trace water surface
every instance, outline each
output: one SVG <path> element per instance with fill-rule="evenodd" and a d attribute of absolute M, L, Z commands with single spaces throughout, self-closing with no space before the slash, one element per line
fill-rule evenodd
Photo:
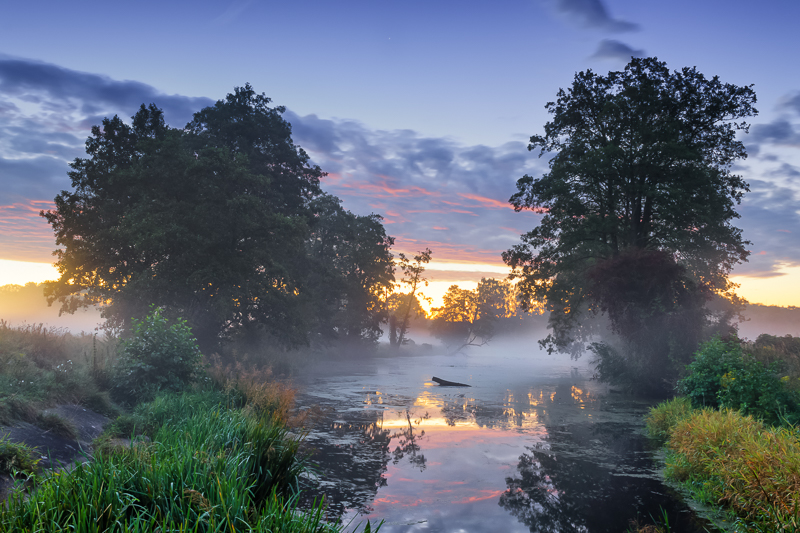
<path fill-rule="evenodd" d="M 624 532 L 635 518 L 648 524 L 665 509 L 675 532 L 704 531 L 693 514 L 660 479 L 653 452 L 642 432 L 642 417 L 651 404 L 612 392 L 595 380 L 587 357 L 574 362 L 568 356 L 543 354 L 533 345 L 496 344 L 464 355 L 433 355 L 322 363 L 298 383 L 300 405 L 320 405 L 326 410 L 306 439 L 317 474 L 307 481 L 309 498 L 325 494 L 331 517 L 355 523 L 365 519 L 386 521 L 381 532 L 603 532 Z M 432 376 L 469 384 L 469 388 L 442 387 L 430 381 Z"/>

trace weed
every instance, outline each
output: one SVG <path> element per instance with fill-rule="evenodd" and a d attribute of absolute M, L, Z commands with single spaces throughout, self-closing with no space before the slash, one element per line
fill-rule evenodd
<path fill-rule="evenodd" d="M 179 391 L 198 379 L 201 368 L 200 361 L 202 356 L 190 329 L 185 320 L 178 319 L 171 326 L 160 308 L 151 307 L 151 312 L 142 320 L 132 319 L 131 338 L 122 342 L 113 392 L 118 400 L 131 404 L 152 399 L 160 391 Z"/>
<path fill-rule="evenodd" d="M 679 388 L 691 401 L 694 407 L 717 407 L 737 409 L 746 414 L 753 415 L 771 424 L 777 424 L 787 420 L 790 424 L 800 420 L 800 394 L 788 387 L 786 382 L 782 381 L 778 371 L 781 365 L 777 363 L 768 366 L 743 351 L 742 345 L 736 339 L 725 341 L 715 338 L 701 346 L 694 360 L 687 367 L 689 375 L 679 383 Z"/>
<path fill-rule="evenodd" d="M 18 443 L 10 442 L 6 436 L 0 436 L 0 474 L 12 475 L 18 472 L 26 474 L 32 474 L 36 473 L 38 463 L 40 460 L 34 449 L 22 443 Z"/>
<path fill-rule="evenodd" d="M 341 529 L 323 522 L 324 506 L 319 504 L 305 510 L 297 509 L 297 477 L 304 465 L 297 457 L 297 441 L 288 437 L 286 427 L 278 421 L 266 419 L 250 411 L 224 407 L 225 395 L 213 392 L 172 394 L 136 408 L 132 419 L 146 414 L 157 417 L 160 425 L 151 427 L 154 437 L 151 443 L 142 442 L 131 447 L 117 447 L 96 455 L 93 461 L 79 465 L 71 473 L 49 477 L 37 487 L 35 500 L 13 495 L 6 509 L 0 508 L 0 530 L 53 532 L 82 531 L 238 531 L 299 533 L 304 532 L 333 532 Z M 223 404 L 208 405 L 222 398 Z M 369 525 L 365 531 L 375 531 Z"/>

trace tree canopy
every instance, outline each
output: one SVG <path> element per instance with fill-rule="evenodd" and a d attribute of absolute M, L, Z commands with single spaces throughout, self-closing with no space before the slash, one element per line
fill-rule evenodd
<path fill-rule="evenodd" d="M 394 283 L 394 269 L 393 256 L 390 249 L 394 242 L 393 238 L 386 235 L 380 215 L 357 216 L 341 207 L 341 201 L 333 196 L 325 194 L 318 197 L 312 202 L 311 207 L 317 218 L 307 245 L 308 255 L 308 289 L 314 294 L 313 313 L 316 318 L 314 330 L 326 339 L 345 339 L 349 341 L 376 341 L 382 332 L 380 325 L 388 320 L 387 296 L 392 290 Z"/>
<path fill-rule="evenodd" d="M 412 318 L 425 315 L 418 298 L 427 299 L 420 290 L 428 285 L 428 279 L 424 276 L 425 266 L 431 261 L 432 251 L 427 248 L 410 258 L 403 253 L 399 253 L 398 267 L 403 275 L 396 287 L 401 290 L 405 287 L 409 292 L 405 293 L 395 293 L 389 302 L 391 314 L 389 318 L 390 334 L 390 344 L 395 347 L 399 347 L 408 342 L 406 335 Z"/>
<path fill-rule="evenodd" d="M 104 317 L 121 325 L 134 316 L 143 316 L 151 302 L 165 306 L 175 315 L 187 318 L 201 342 L 215 339 L 221 334 L 256 325 L 291 343 L 304 341 L 307 328 L 303 315 L 305 244 L 316 218 L 309 202 L 320 194 L 321 169 L 309 163 L 309 156 L 291 141 L 291 126 L 282 117 L 283 107 L 269 107 L 270 99 L 256 93 L 249 84 L 196 114 L 185 129 L 168 128 L 158 107 L 142 105 L 128 126 L 117 115 L 92 128 L 86 147 L 88 158 L 73 161 L 70 174 L 73 190 L 61 192 L 55 199 L 56 209 L 42 213 L 54 229 L 59 250 L 55 251 L 60 278 L 45 289 L 50 302 L 60 300 L 63 311 L 71 312 L 81 306 L 105 303 Z"/>
<path fill-rule="evenodd" d="M 444 296 L 442 306 L 431 310 L 431 332 L 456 352 L 468 346 L 480 346 L 489 342 L 496 332 L 496 325 L 499 320 L 513 316 L 516 312 L 516 292 L 510 281 L 482 278 L 474 290 L 461 289 L 458 285 L 450 286 Z"/>
<path fill-rule="evenodd" d="M 666 285 L 691 283 L 709 294 L 723 293 L 732 287 L 727 277 L 734 265 L 747 259 L 748 252 L 740 230 L 731 224 L 738 215 L 735 209 L 749 185 L 731 170 L 734 162 L 747 156 L 736 132 L 749 130 L 745 118 L 757 114 L 752 86 L 741 87 L 705 77 L 693 67 L 672 72 L 656 58 L 633 58 L 624 70 L 601 76 L 589 70 L 576 74 L 571 87 L 557 92 L 557 100 L 545 105 L 552 118 L 545 126 L 543 135 L 532 135 L 528 150 L 540 149 L 540 155 L 552 154 L 548 172 L 538 178 L 527 175 L 517 181 L 517 191 L 510 200 L 516 210 L 531 209 L 543 214 L 539 226 L 522 236 L 522 243 L 505 252 L 502 257 L 514 270 L 524 302 L 544 303 L 551 312 L 552 333 L 547 342 L 551 348 L 566 348 L 583 309 L 597 307 L 605 288 L 589 284 L 591 268 L 602 268 L 601 262 L 627 257 L 641 259 L 641 253 L 661 252 L 678 267 L 660 269 L 660 274 L 672 276 Z"/>

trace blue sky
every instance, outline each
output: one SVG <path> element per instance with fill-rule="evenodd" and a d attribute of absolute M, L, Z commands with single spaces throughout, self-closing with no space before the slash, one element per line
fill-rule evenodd
<path fill-rule="evenodd" d="M 5 6 L 0 41 L 0 259 L 48 262 L 54 245 L 50 228 L 35 215 L 68 185 L 67 162 L 81 155 L 89 127 L 109 115 L 131 116 L 140 103 L 157 103 L 173 126 L 183 126 L 195 111 L 247 82 L 288 108 L 285 116 L 294 126 L 294 138 L 329 175 L 322 187 L 344 199 L 344 206 L 360 214 L 376 212 L 385 216 L 389 233 L 398 238 L 398 249 L 412 251 L 430 245 L 436 258 L 499 264 L 499 255 L 537 222 L 535 213 L 515 213 L 506 205 L 517 179 L 526 173 L 541 174 L 547 165 L 525 149 L 529 135 L 541 133 L 547 117 L 543 106 L 580 71 L 590 68 L 601 73 L 622 68 L 631 55 L 656 55 L 673 69 L 689 66 L 737 85 L 754 84 L 760 113 L 745 141 L 752 156 L 738 167 L 753 189 L 742 204 L 739 224 L 753 243 L 751 261 L 735 271 L 742 286 L 770 281 L 795 289 L 800 306 L 800 74 L 795 67 L 800 44 L 795 22 L 800 19 L 800 2 L 689 1 L 651 2 L 580 0 L 507 0 L 492 2 L 249 2 L 26 2 Z M 458 279 L 460 275 L 441 273 L 442 280 Z"/>

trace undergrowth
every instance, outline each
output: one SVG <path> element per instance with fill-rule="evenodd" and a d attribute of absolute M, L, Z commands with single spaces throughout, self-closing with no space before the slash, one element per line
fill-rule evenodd
<path fill-rule="evenodd" d="M 16 420 L 35 422 L 40 409 L 60 403 L 74 403 L 81 404 L 108 415 L 114 415 L 117 411 L 102 389 L 108 381 L 107 373 L 115 358 L 115 341 L 111 339 L 102 340 L 87 334 L 74 335 L 61 329 L 48 328 L 41 324 L 12 327 L 0 319 L 0 424 L 9 424 Z"/>
<path fill-rule="evenodd" d="M 132 423 L 148 421 L 136 430 L 150 439 L 134 439 L 130 445 L 114 444 L 113 439 L 107 439 L 92 461 L 78 465 L 72 472 L 43 476 L 36 489 L 36 498 L 25 499 L 21 492 L 13 496 L 7 509 L 0 509 L 0 531 L 70 532 L 95 531 L 202 531 L 321 532 L 340 530 L 323 522 L 324 502 L 318 502 L 309 510 L 298 509 L 298 477 L 306 465 L 297 453 L 299 442 L 281 421 L 266 412 L 260 413 L 230 405 L 229 396 L 220 391 L 160 395 L 152 403 L 139 405 L 130 418 Z"/>

